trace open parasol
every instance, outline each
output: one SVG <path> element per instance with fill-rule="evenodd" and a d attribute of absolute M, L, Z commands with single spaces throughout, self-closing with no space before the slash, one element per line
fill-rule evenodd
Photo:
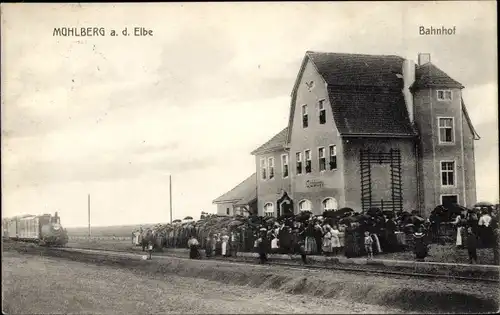
<path fill-rule="evenodd" d="M 474 205 L 474 207 L 491 207 L 495 206 L 491 203 L 486 201 L 481 201 L 483 202 L 479 202 Z"/>
<path fill-rule="evenodd" d="M 339 216 L 343 216 L 347 214 L 353 213 L 355 212 L 352 208 L 344 207 L 342 208 L 338 209 L 340 210 L 335 211 L 335 214 Z"/>

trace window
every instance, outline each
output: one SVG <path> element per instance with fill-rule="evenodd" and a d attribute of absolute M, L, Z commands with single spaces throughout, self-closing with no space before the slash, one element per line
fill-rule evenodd
<path fill-rule="evenodd" d="M 303 128 L 307 128 L 308 126 L 308 112 L 307 105 L 302 105 L 302 120 Z"/>
<path fill-rule="evenodd" d="M 321 171 L 325 171 L 326 169 L 326 164 L 325 149 L 324 147 L 320 147 L 319 149 L 318 147 L 318 152 L 319 170 Z"/>
<path fill-rule="evenodd" d="M 452 95 L 451 90 L 437 90 L 437 96 L 438 100 L 443 101 L 452 100 Z"/>
<path fill-rule="evenodd" d="M 454 194 L 452 195 L 441 195 L 441 205 L 445 206 L 446 207 L 450 206 L 453 204 L 458 204 L 458 195 Z"/>
<path fill-rule="evenodd" d="M 331 197 L 324 199 L 322 203 L 323 209 L 323 211 L 328 211 L 337 210 L 338 208 L 338 204 L 336 199 Z"/>
<path fill-rule="evenodd" d="M 319 100 L 318 108 L 319 110 L 319 123 L 321 124 L 325 124 L 326 122 L 326 112 L 324 104 L 325 100 Z"/>
<path fill-rule="evenodd" d="M 301 152 L 297 152 L 296 155 L 296 169 L 297 175 L 302 174 L 302 154 Z"/>
<path fill-rule="evenodd" d="M 305 172 L 307 173 L 311 173 L 312 169 L 311 164 L 311 151 L 309 150 L 305 150 L 305 161 L 306 159 Z"/>
<path fill-rule="evenodd" d="M 267 178 L 267 169 L 266 160 L 267 159 L 263 158 L 261 160 L 261 179 L 264 180 Z"/>
<path fill-rule="evenodd" d="M 336 145 L 330 145 L 329 147 L 330 163 L 329 161 L 330 170 L 334 170 L 337 169 L 337 156 Z"/>
<path fill-rule="evenodd" d="M 286 154 L 284 154 L 280 157 L 282 157 L 282 170 L 283 178 L 284 178 L 288 177 L 289 167 L 288 165 L 289 163 L 288 155 Z"/>
<path fill-rule="evenodd" d="M 269 202 L 264 205 L 264 216 L 269 217 L 275 216 L 274 215 L 274 204 Z"/>
<path fill-rule="evenodd" d="M 228 207 L 226 210 L 226 214 L 229 215 L 230 214 L 230 210 Z"/>
<path fill-rule="evenodd" d="M 453 118 L 446 118 L 440 117 L 438 118 L 439 128 L 439 143 L 454 143 L 454 122 Z"/>
<path fill-rule="evenodd" d="M 441 185 L 444 186 L 454 186 L 455 184 L 454 178 L 455 168 L 455 162 L 453 161 L 442 161 L 441 164 Z"/>
<path fill-rule="evenodd" d="M 299 202 L 299 211 L 312 211 L 312 205 L 310 201 L 306 199 Z"/>
<path fill-rule="evenodd" d="M 269 179 L 275 178 L 274 177 L 274 159 L 275 158 L 272 157 L 268 158 L 269 175 Z"/>

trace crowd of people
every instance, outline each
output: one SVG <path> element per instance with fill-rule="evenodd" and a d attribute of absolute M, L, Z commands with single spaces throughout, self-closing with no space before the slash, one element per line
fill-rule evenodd
<path fill-rule="evenodd" d="M 493 248 L 493 251 L 495 264 L 499 264 L 499 249 L 500 235 L 499 214 L 497 209 L 491 209 L 487 207 L 473 210 L 463 210 L 459 213 L 456 214 L 451 223 L 456 230 L 455 245 L 459 248 L 467 248 L 469 259 L 471 263 L 478 263 L 477 252 L 477 248 Z"/>
<path fill-rule="evenodd" d="M 498 226 L 497 213 L 493 208 L 467 209 L 458 206 L 452 209 L 439 206 L 432 212 L 430 217 L 426 219 L 418 215 L 416 211 L 395 213 L 374 208 L 362 214 L 347 208 L 332 212 L 327 211 L 318 216 L 308 212 L 276 218 L 272 217 L 220 218 L 216 216 L 188 224 L 177 229 L 168 230 L 165 235 L 164 247 L 190 247 L 192 258 L 200 258 L 199 249 L 204 249 L 207 257 L 218 256 L 236 256 L 238 252 L 255 251 L 259 253 L 260 261 L 265 262 L 269 253 L 291 254 L 300 254 L 305 263 L 307 255 L 323 255 L 327 256 L 344 255 L 348 257 L 366 256 L 369 260 L 375 255 L 386 252 L 394 252 L 412 249 L 417 260 L 423 260 L 428 254 L 428 244 L 435 242 L 443 235 L 443 226 L 456 228 L 456 246 L 468 247 L 471 262 L 477 262 L 477 256 L 473 247 L 497 247 L 498 239 Z M 211 220 L 215 222 L 224 221 L 218 225 L 206 223 Z"/>

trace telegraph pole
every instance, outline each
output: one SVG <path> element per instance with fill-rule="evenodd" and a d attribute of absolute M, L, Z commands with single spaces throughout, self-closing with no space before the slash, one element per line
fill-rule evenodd
<path fill-rule="evenodd" d="M 170 203 L 170 222 L 172 225 L 172 219 L 173 221 L 172 214 L 172 177 L 173 176 L 169 175 L 169 191 L 170 195 L 169 199 Z"/>
<path fill-rule="evenodd" d="M 91 232 L 91 218 L 90 201 L 90 194 L 88 194 L 88 238 L 90 242 Z"/>

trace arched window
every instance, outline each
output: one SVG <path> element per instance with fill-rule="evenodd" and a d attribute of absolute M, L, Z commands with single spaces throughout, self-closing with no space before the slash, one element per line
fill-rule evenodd
<path fill-rule="evenodd" d="M 323 211 L 327 211 L 336 210 L 338 209 L 338 204 L 336 199 L 331 197 L 324 199 L 322 203 Z"/>
<path fill-rule="evenodd" d="M 305 200 L 300 201 L 298 205 L 299 205 L 299 211 L 312 211 L 312 204 L 309 200 L 305 199 Z"/>
<path fill-rule="evenodd" d="M 269 202 L 264 205 L 264 216 L 274 216 L 274 204 Z"/>

